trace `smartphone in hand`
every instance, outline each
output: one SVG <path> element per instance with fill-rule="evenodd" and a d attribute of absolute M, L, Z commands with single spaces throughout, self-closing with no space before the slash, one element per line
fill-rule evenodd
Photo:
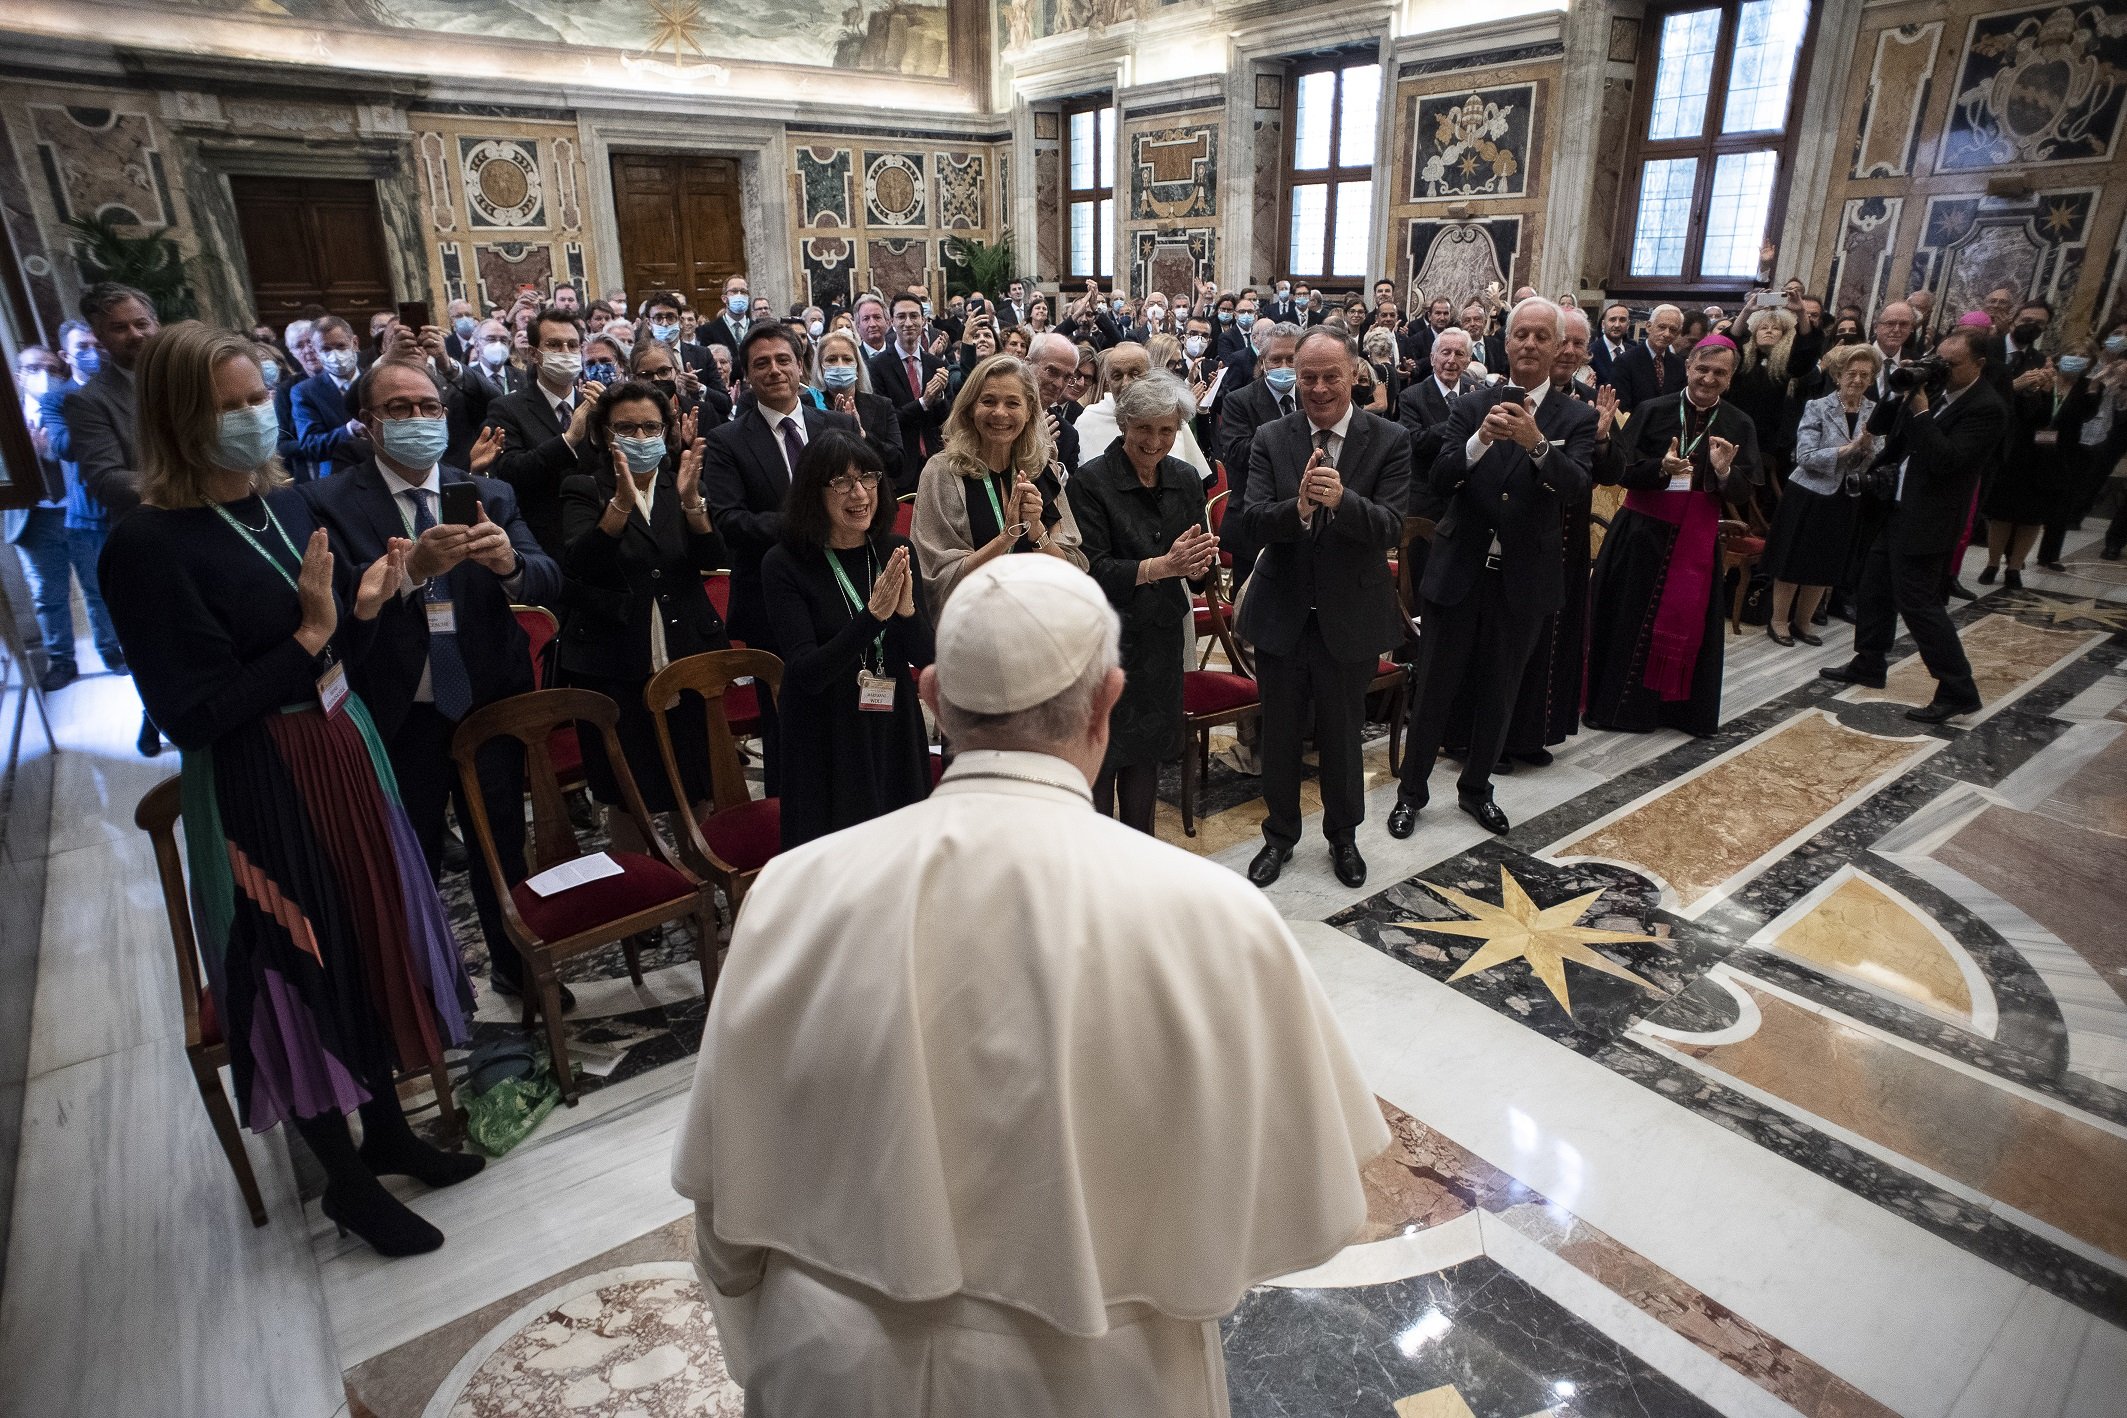
<path fill-rule="evenodd" d="M 457 481 L 442 484 L 440 496 L 440 521 L 445 525 L 472 526 L 478 521 L 479 490 L 472 481 Z"/>

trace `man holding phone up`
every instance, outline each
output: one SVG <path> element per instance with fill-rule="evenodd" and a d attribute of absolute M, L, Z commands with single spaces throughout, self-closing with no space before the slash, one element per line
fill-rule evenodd
<path fill-rule="evenodd" d="M 511 605 L 551 603 L 560 596 L 561 572 L 526 528 L 509 485 L 443 465 L 449 434 L 444 394 L 419 359 L 382 357 L 353 384 L 349 401 L 375 452 L 346 475 L 302 484 L 276 507 L 310 523 L 294 536 L 322 526 L 343 565 L 368 565 L 397 537 L 414 539 L 400 593 L 379 615 L 374 646 L 348 673 L 368 707 L 392 764 L 406 813 L 433 876 L 441 872 L 446 806 L 455 800 L 461 825 L 473 820 L 449 748 L 458 723 L 477 707 L 535 688 L 528 643 Z M 488 746 L 478 762 L 481 792 L 505 874 L 512 885 L 524 875 L 522 752 L 505 740 Z M 517 995 L 522 963 L 505 927 L 489 875 L 476 853 L 468 875 L 499 990 Z"/>

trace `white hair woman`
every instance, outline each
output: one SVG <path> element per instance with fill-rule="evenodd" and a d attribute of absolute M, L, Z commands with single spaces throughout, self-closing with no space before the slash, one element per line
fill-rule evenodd
<path fill-rule="evenodd" d="M 1073 425 L 1079 436 L 1081 451 L 1106 448 L 1118 434 L 1114 401 L 1130 384 L 1160 368 L 1146 345 L 1127 342 L 1109 348 L 1098 356 L 1098 399 L 1085 408 Z M 1181 426 L 1174 455 L 1190 465 L 1202 480 L 1209 482 L 1215 473 L 1193 434 L 1193 418 Z"/>
<path fill-rule="evenodd" d="M 921 470 L 911 533 L 929 607 L 940 612 L 963 576 L 998 556 L 1022 552 L 1049 554 L 1084 567 L 1078 532 L 1058 477 L 1031 367 L 1012 355 L 996 355 L 976 366 L 956 397 L 945 426 L 945 445 Z"/>
<path fill-rule="evenodd" d="M 1089 570 L 1122 618 L 1123 694 L 1112 712 L 1106 758 L 1093 787 L 1096 810 L 1119 817 L 1127 826 L 1152 833 L 1159 764 L 1183 751 L 1183 667 L 1194 634 L 1190 586 L 1200 585 L 1215 563 L 1217 540 L 1207 529 L 1204 485 L 1189 465 L 1173 455 L 1178 435 L 1194 413 L 1195 401 L 1188 388 L 1170 375 L 1152 374 L 1128 384 L 1114 403 L 1119 432 L 1101 453 L 1083 462 L 1071 488 Z"/>
<path fill-rule="evenodd" d="M 1875 406 L 1869 396 L 1883 359 L 1874 345 L 1836 346 L 1822 357 L 1821 366 L 1834 391 L 1803 406 L 1794 451 L 1794 465 L 1765 551 L 1764 568 L 1773 579 L 1773 601 L 1766 634 L 1778 644 L 1789 647 L 1798 639 L 1813 647 L 1822 643 L 1811 629 L 1817 605 L 1831 585 L 1849 582 L 1858 507 L 1858 476 L 1865 470 L 1880 440 L 1868 434 L 1868 420 Z"/>

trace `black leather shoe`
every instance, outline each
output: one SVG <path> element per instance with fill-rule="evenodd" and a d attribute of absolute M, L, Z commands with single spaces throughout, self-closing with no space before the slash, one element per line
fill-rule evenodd
<path fill-rule="evenodd" d="M 1850 661 L 1845 665 L 1826 667 L 1819 670 L 1820 677 L 1838 683 L 1858 685 L 1873 688 L 1883 688 L 1886 682 L 1885 673 L 1881 670 L 1870 672 L 1860 667 L 1857 662 Z"/>
<path fill-rule="evenodd" d="M 1974 713 L 1982 707 L 1981 700 L 1945 700 L 1938 698 L 1924 706 L 1908 710 L 1905 716 L 1910 720 L 1927 724 L 1941 724 L 1954 717 Z"/>
<path fill-rule="evenodd" d="M 1792 631 L 1794 639 L 1807 646 L 1814 648 L 1822 646 L 1823 642 L 1822 638 L 1813 633 L 1798 626 L 1793 626 Z"/>
<path fill-rule="evenodd" d="M 1504 813 L 1493 800 L 1488 798 L 1480 801 L 1458 799 L 1458 806 L 1487 830 L 1495 834 L 1506 834 L 1510 829 L 1510 824 Z"/>
<path fill-rule="evenodd" d="M 2004 573 L 2002 583 L 2005 589 L 2014 590 L 2020 590 L 2024 589 L 2022 576 L 2019 570 L 2009 570 Z"/>
<path fill-rule="evenodd" d="M 1971 601 L 1976 600 L 1976 593 L 1954 578 L 1948 585 L 1946 589 L 1948 596 L 1954 599 L 1962 601 Z"/>
<path fill-rule="evenodd" d="M 1283 863 L 1291 859 L 1292 849 L 1266 844 L 1251 861 L 1246 874 L 1249 881 L 1260 888 L 1266 888 L 1278 880 Z"/>
<path fill-rule="evenodd" d="M 1979 585 L 1991 585 L 1995 583 L 1998 573 L 1998 567 L 1990 565 L 1984 568 L 1977 578 Z"/>
<path fill-rule="evenodd" d="M 2101 549 L 2100 554 L 2101 559 L 2110 562 L 2116 562 L 2121 559 L 2123 550 L 2121 546 L 2108 544 Z"/>
<path fill-rule="evenodd" d="M 160 731 L 150 718 L 144 714 L 136 745 L 138 751 L 142 756 L 152 758 L 160 755 L 163 750 L 163 740 Z"/>
<path fill-rule="evenodd" d="M 40 678 L 39 687 L 44 694 L 52 694 L 66 687 L 79 678 L 78 668 L 73 661 L 52 660 Z"/>
<path fill-rule="evenodd" d="M 1330 846 L 1332 866 L 1337 879 L 1348 888 L 1356 888 L 1364 885 L 1367 877 L 1367 867 L 1355 843 L 1337 843 Z"/>
<path fill-rule="evenodd" d="M 1387 819 L 1387 831 L 1392 838 L 1407 839 L 1413 835 L 1420 807 L 1399 801 L 1392 808 Z"/>
<path fill-rule="evenodd" d="M 1514 770 L 1514 764 L 1511 758 L 1503 753 L 1493 767 L 1493 776 L 1511 776 Z"/>
<path fill-rule="evenodd" d="M 1554 755 L 1546 749 L 1539 748 L 1534 750 L 1510 752 L 1510 757 L 1523 764 L 1536 767 L 1548 766 L 1554 762 Z"/>
<path fill-rule="evenodd" d="M 2040 563 L 2041 568 L 2050 572 L 2059 573 L 2064 573 L 2066 568 L 2059 560 L 2045 561 Z"/>

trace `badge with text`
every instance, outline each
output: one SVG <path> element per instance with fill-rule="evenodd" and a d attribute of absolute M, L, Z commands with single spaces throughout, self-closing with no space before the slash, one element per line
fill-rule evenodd
<path fill-rule="evenodd" d="M 317 679 L 316 686 L 320 704 L 326 715 L 330 716 L 339 712 L 350 691 L 344 665 L 335 662 Z"/>
<path fill-rule="evenodd" d="M 2035 431 L 2033 435 L 2033 446 L 2038 447 L 2052 447 L 2058 445 L 2059 435 L 2058 431 L 2050 428 Z"/>
<path fill-rule="evenodd" d="M 891 712 L 895 706 L 896 682 L 892 677 L 875 675 L 865 670 L 860 670 L 857 677 L 860 710 L 870 712 Z"/>
<path fill-rule="evenodd" d="M 454 602 L 446 600 L 425 602 L 428 629 L 431 634 L 455 634 L 455 623 Z"/>

